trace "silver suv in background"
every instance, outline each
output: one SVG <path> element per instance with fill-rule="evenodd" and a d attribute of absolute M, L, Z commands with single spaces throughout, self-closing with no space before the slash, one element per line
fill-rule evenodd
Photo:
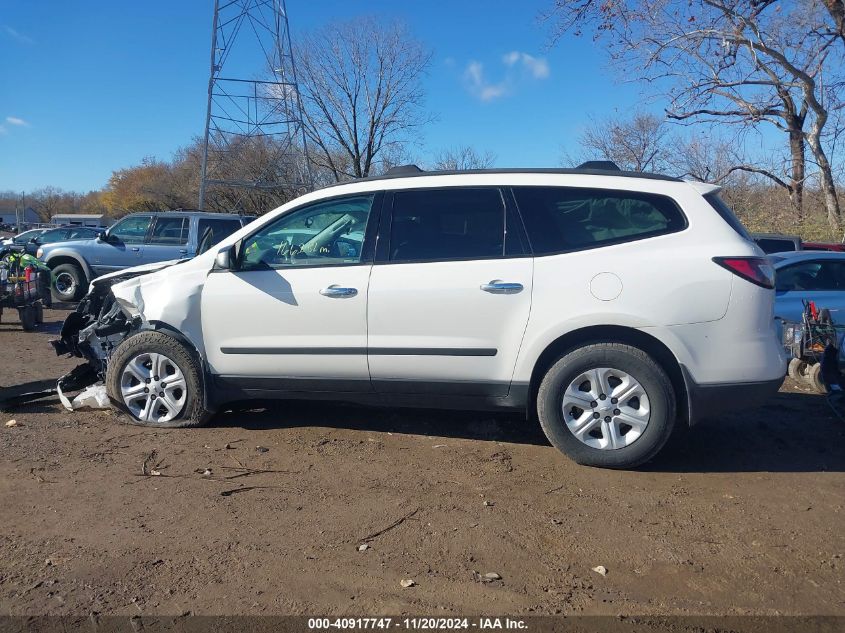
<path fill-rule="evenodd" d="M 254 219 L 250 216 L 193 211 L 168 211 L 129 214 L 91 240 L 68 242 L 60 242 L 42 246 L 36 253 L 54 272 L 53 297 L 55 301 L 76 301 L 84 295 L 91 280 L 101 275 L 144 264 L 191 258 L 230 235 Z"/>

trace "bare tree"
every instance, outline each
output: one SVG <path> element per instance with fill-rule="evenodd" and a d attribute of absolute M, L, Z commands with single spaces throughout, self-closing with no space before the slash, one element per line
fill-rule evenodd
<path fill-rule="evenodd" d="M 830 225 L 839 230 L 840 212 L 832 170 L 825 146 L 831 109 L 841 106 L 838 78 L 831 76 L 841 66 L 833 63 L 832 43 L 839 37 L 830 26 L 830 16 L 818 0 L 785 3 L 769 0 L 556 0 L 552 13 L 555 36 L 587 26 L 594 27 L 599 36 L 606 34 L 613 58 L 627 70 L 641 68 L 638 77 L 665 88 L 669 103 L 667 116 L 681 122 L 719 122 L 757 129 L 763 122 L 783 131 L 790 158 L 783 175 L 755 163 L 736 167 L 762 175 L 788 190 L 793 204 L 800 218 L 807 172 L 806 149 L 810 151 L 819 173 Z"/>
<path fill-rule="evenodd" d="M 424 95 L 421 81 L 430 61 L 430 52 L 399 23 L 381 24 L 370 18 L 360 18 L 352 21 L 333 23 L 302 38 L 296 46 L 298 78 L 304 110 L 303 116 L 311 157 L 317 168 L 327 170 L 336 181 L 354 177 L 365 177 L 378 168 L 379 161 L 408 142 L 418 127 L 431 120 L 423 110 Z"/>
<path fill-rule="evenodd" d="M 495 162 L 496 156 L 492 152 L 486 151 L 482 154 L 470 146 L 460 146 L 442 150 L 436 155 L 433 167 L 436 170 L 440 170 L 455 171 L 460 170 L 483 169 L 491 168 Z"/>
<path fill-rule="evenodd" d="M 670 163 L 673 141 L 665 119 L 650 113 L 636 113 L 628 119 L 614 118 L 592 122 L 580 136 L 579 142 L 583 151 L 583 160 L 611 160 L 624 170 L 635 171 L 667 171 L 673 168 Z"/>

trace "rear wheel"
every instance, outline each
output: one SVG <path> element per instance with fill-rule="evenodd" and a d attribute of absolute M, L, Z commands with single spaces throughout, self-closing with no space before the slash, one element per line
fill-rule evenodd
<path fill-rule="evenodd" d="M 36 312 L 34 306 L 26 306 L 18 309 L 20 322 L 23 330 L 27 332 L 32 331 L 36 328 Z"/>
<path fill-rule="evenodd" d="M 79 300 L 84 294 L 87 287 L 87 282 L 83 271 L 78 265 L 68 263 L 56 266 L 53 270 L 53 274 L 52 297 L 54 301 L 71 302 Z"/>
<path fill-rule="evenodd" d="M 116 349 L 109 362 L 106 377 L 107 392 L 114 405 L 129 415 L 133 424 L 160 427 L 184 427 L 201 425 L 210 417 L 210 412 L 204 408 L 203 385 L 200 364 L 192 352 L 178 340 L 160 332 L 141 332 L 123 341 Z"/>
<path fill-rule="evenodd" d="M 617 343 L 587 345 L 563 356 L 548 370 L 541 383 L 537 398 L 538 415 L 544 432 L 553 445 L 579 464 L 610 468 L 633 468 L 653 458 L 671 437 L 676 420 L 675 394 L 670 379 L 662 368 L 646 352 L 634 347 Z"/>

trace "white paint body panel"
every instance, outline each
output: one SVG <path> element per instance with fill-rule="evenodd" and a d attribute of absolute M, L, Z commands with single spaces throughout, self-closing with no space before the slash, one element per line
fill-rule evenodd
<path fill-rule="evenodd" d="M 202 324 L 208 363 L 212 373 L 234 376 L 367 379 L 368 374 L 366 354 L 367 338 L 367 292 L 371 265 L 356 265 L 241 272 L 215 272 L 208 276 L 202 298 Z M 282 353 L 246 354 L 222 353 L 221 348 L 356 348 L 362 351 L 358 354 L 286 354 Z M 322 296 L 319 291 L 333 285 L 357 289 L 357 296 L 344 298 Z"/>
<path fill-rule="evenodd" d="M 502 385 L 506 395 L 530 311 L 532 291 L 532 258 L 377 265 L 373 267 L 369 290 L 368 343 L 371 348 L 455 348 L 496 350 L 493 356 L 436 356 L 372 355 L 368 358 L 372 380 L 487 383 Z M 481 285 L 495 280 L 522 284 L 524 290 L 513 294 L 492 294 L 481 289 Z M 450 393 L 464 393 L 457 383 Z"/>

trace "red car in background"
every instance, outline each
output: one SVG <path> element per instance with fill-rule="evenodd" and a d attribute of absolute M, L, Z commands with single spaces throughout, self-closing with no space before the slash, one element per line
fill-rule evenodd
<path fill-rule="evenodd" d="M 826 251 L 845 252 L 845 244 L 839 243 L 804 242 L 802 244 L 802 250 L 821 251 Z"/>

